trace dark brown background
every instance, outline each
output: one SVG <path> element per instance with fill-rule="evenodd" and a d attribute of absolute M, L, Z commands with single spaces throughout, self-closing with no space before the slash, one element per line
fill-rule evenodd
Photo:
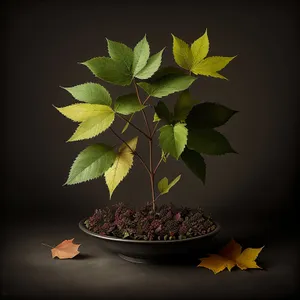
<path fill-rule="evenodd" d="M 195 40 L 208 28 L 211 49 L 209 55 L 238 56 L 222 72 L 230 81 L 201 77 L 193 84 L 192 91 L 194 98 L 203 101 L 216 101 L 240 112 L 221 130 L 229 139 L 239 155 L 231 154 L 220 157 L 207 157 L 207 183 L 205 187 L 181 162 L 170 159 L 168 163 L 159 169 L 158 178 L 165 176 L 172 178 L 181 173 L 183 178 L 170 193 L 160 199 L 161 203 L 173 202 L 178 205 L 196 206 L 200 205 L 225 227 L 231 228 L 230 234 L 248 236 L 275 236 L 280 232 L 291 233 L 296 184 L 297 91 L 297 37 L 295 8 L 290 1 L 280 5 L 255 2 L 217 2 L 202 4 L 196 1 L 148 3 L 133 1 L 120 3 L 99 1 L 67 2 L 61 3 L 53 1 L 11 1 L 5 6 L 4 57 L 1 63 L 5 65 L 5 97 L 2 102 L 5 113 L 5 216 L 17 223 L 28 219 L 38 229 L 40 219 L 46 227 L 62 220 L 69 225 L 92 213 L 95 208 L 122 201 L 139 206 L 150 199 L 148 176 L 137 159 L 135 167 L 116 190 L 111 201 L 103 179 L 70 187 L 62 185 L 66 180 L 70 166 L 78 153 L 87 145 L 95 141 L 114 144 L 117 140 L 107 132 L 92 141 L 65 143 L 77 126 L 59 114 L 51 105 L 64 106 L 75 102 L 72 97 L 58 86 L 71 86 L 90 81 L 99 82 L 108 88 L 114 98 L 130 89 L 111 85 L 96 79 L 87 68 L 76 63 L 97 56 L 107 56 L 106 38 L 123 42 L 132 47 L 146 34 L 153 54 L 165 46 L 164 65 L 173 64 L 171 33 L 189 42 Z M 147 155 L 147 142 L 140 137 L 138 148 L 143 156 Z M 171 108 L 176 97 L 163 98 Z M 131 128 L 125 135 L 128 139 L 137 133 Z M 15 278 L 7 286 L 12 287 L 19 286 Z M 143 118 L 135 118 L 136 123 L 143 127 Z M 116 127 L 121 129 L 123 124 L 117 120 Z M 58 237 L 53 235 L 53 243 L 58 242 Z M 9 233 L 6 241 L 8 246 L 11 240 Z"/>

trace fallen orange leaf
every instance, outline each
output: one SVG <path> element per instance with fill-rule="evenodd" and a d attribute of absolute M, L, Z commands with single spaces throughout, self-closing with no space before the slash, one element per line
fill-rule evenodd
<path fill-rule="evenodd" d="M 218 254 L 209 254 L 209 257 L 201 258 L 201 262 L 197 267 L 203 267 L 212 270 L 216 274 L 222 271 L 226 268 L 230 271 L 233 267 L 237 265 L 242 271 L 249 268 L 260 268 L 255 261 L 259 254 L 263 248 L 248 248 L 243 251 L 241 245 L 232 239 L 227 245 L 220 250 Z"/>
<path fill-rule="evenodd" d="M 60 259 L 65 259 L 72 258 L 79 254 L 78 247 L 79 249 L 80 244 L 74 244 L 73 242 L 74 238 L 70 240 L 65 240 L 61 243 L 52 249 L 51 250 L 52 254 L 52 258 L 58 257 Z"/>

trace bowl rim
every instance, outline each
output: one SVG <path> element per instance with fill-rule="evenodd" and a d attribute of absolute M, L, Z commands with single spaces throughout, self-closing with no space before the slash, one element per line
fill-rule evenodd
<path fill-rule="evenodd" d="M 79 222 L 79 228 L 85 233 L 94 237 L 115 242 L 131 243 L 146 244 L 161 244 L 166 243 L 170 244 L 175 243 L 186 242 L 195 240 L 205 238 L 216 235 L 216 234 L 220 231 L 221 227 L 217 222 L 213 221 L 216 226 L 215 230 L 204 235 L 189 238 L 180 240 L 166 240 L 168 241 L 162 240 L 143 240 L 123 239 L 119 238 L 110 236 L 106 236 L 95 233 L 87 229 L 84 223 L 87 219 L 86 217 Z"/>

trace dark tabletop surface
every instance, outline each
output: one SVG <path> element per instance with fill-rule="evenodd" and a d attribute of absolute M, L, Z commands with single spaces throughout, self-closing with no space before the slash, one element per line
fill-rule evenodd
<path fill-rule="evenodd" d="M 221 243 L 233 236 L 244 246 L 258 247 L 266 245 L 259 257 L 259 264 L 263 266 L 263 270 L 254 270 L 242 271 L 235 269 L 230 272 L 225 271 L 215 275 L 209 270 L 191 265 L 176 264 L 172 265 L 135 264 L 127 262 L 103 249 L 98 240 L 87 235 L 79 230 L 77 223 L 73 221 L 46 220 L 37 222 L 11 225 L 7 228 L 4 248 L 2 269 L 3 281 L 2 295 L 20 297 L 27 296 L 40 298 L 73 298 L 132 299 L 243 299 L 275 299 L 292 297 L 297 291 L 297 275 L 296 268 L 298 261 L 298 254 L 294 239 L 288 236 L 278 238 L 277 234 L 263 227 L 264 235 L 259 234 L 261 230 L 255 230 L 251 227 L 228 224 L 223 228 L 218 237 Z M 52 245 L 56 245 L 65 239 L 74 238 L 76 243 L 82 244 L 80 248 L 81 254 L 74 259 L 70 260 L 51 259 L 51 249 L 40 244 L 43 242 Z"/>

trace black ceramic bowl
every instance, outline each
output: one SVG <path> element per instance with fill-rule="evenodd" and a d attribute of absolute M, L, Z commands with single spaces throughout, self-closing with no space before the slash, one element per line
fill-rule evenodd
<path fill-rule="evenodd" d="M 194 260 L 211 251 L 215 248 L 214 238 L 220 230 L 219 224 L 215 223 L 217 227 L 215 230 L 207 234 L 197 237 L 190 238 L 182 240 L 152 241 L 122 239 L 114 237 L 100 235 L 87 229 L 84 223 L 85 219 L 79 222 L 79 228 L 84 232 L 89 235 L 99 239 L 100 242 L 110 251 L 115 253 L 125 260 L 136 263 L 157 262 L 164 262 L 178 260 L 182 261 L 187 260 Z"/>

